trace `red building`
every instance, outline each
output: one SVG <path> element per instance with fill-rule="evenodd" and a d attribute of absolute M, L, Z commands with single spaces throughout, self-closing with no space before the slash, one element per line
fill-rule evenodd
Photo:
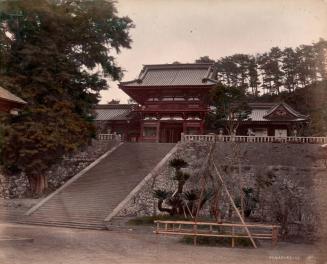
<path fill-rule="evenodd" d="M 119 83 L 119 87 L 140 105 L 132 111 L 138 116 L 140 123 L 140 132 L 139 141 L 156 142 L 176 142 L 180 140 L 182 132 L 190 134 L 203 134 L 205 129 L 204 124 L 204 119 L 209 109 L 206 100 L 210 89 L 215 86 L 216 80 L 212 80 L 213 72 L 212 64 L 164 64 L 160 65 L 145 65 L 142 70 L 138 78 L 135 80 Z"/>
<path fill-rule="evenodd" d="M 157 142 L 179 142 L 182 132 L 186 134 L 206 134 L 207 130 L 204 121 L 209 111 L 208 98 L 209 92 L 218 82 L 213 79 L 214 73 L 213 64 L 165 64 L 161 65 L 145 65 L 137 79 L 120 83 L 119 87 L 138 103 L 131 105 L 120 104 L 98 105 L 95 110 L 97 115 L 96 120 L 98 133 L 115 133 L 120 134 L 123 140 L 130 141 Z M 236 133 L 238 135 L 275 136 L 283 137 L 301 133 L 301 128 L 308 122 L 308 117 L 299 113 L 284 103 L 249 103 L 252 111 L 248 119 L 241 122 L 238 127 Z M 210 128 L 210 132 L 219 133 L 217 131 Z"/>
<path fill-rule="evenodd" d="M 292 107 L 282 101 L 281 103 L 248 103 L 251 109 L 251 113 L 248 118 L 248 119 L 241 121 L 239 126 L 237 130 L 237 135 L 247 135 L 251 134 L 257 136 L 274 136 L 278 137 L 295 136 L 300 136 L 303 130 L 307 124 L 309 120 L 309 116 L 304 115 L 296 111 Z"/>

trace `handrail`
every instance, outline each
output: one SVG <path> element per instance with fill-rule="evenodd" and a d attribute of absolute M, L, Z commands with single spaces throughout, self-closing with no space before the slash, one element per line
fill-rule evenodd
<path fill-rule="evenodd" d="M 194 240 L 194 245 L 196 245 L 196 239 L 198 236 L 209 237 L 214 237 L 231 238 L 232 247 L 236 246 L 235 245 L 235 238 L 250 238 L 250 234 L 240 233 L 238 229 L 246 227 L 258 229 L 267 229 L 272 230 L 268 233 L 261 232 L 259 233 L 253 233 L 252 231 L 251 237 L 258 239 L 272 239 L 272 245 L 275 246 L 278 240 L 278 230 L 280 227 L 279 225 L 267 224 L 256 224 L 248 223 L 244 224 L 240 223 L 226 223 L 206 222 L 184 221 L 171 221 L 155 220 L 156 227 L 154 233 L 158 234 L 171 235 L 176 235 L 193 236 Z M 222 232 L 221 227 L 225 227 L 229 228 L 227 232 Z M 215 230 L 214 227 L 218 227 Z"/>
<path fill-rule="evenodd" d="M 97 137 L 98 140 L 109 141 L 121 141 L 121 136 L 119 134 L 113 133 L 115 134 L 98 134 Z"/>
<path fill-rule="evenodd" d="M 182 133 L 181 138 L 181 142 L 193 142 L 191 141 L 200 142 L 228 142 L 251 143 L 294 143 L 323 144 L 327 144 L 327 137 L 287 137 L 265 136 L 248 136 L 226 135 L 187 135 Z"/>

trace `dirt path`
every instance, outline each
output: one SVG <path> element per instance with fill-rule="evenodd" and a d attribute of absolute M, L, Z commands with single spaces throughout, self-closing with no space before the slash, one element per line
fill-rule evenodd
<path fill-rule="evenodd" d="M 255 250 L 251 249 L 206 247 L 197 247 L 180 244 L 176 238 L 166 237 L 157 237 L 149 232 L 127 232 L 99 231 L 20 225 L 7 224 L 0 224 L 0 236 L 16 236 L 33 238 L 35 242 L 16 242 L 0 241 L 0 263 L 3 264 L 80 264 L 110 264 L 121 263 L 125 264 L 148 263 L 164 264 L 171 263 L 177 264 L 182 263 L 198 264 L 211 263 L 222 263 L 226 264 L 233 263 L 254 264 L 277 263 L 275 264 L 305 263 L 310 264 L 317 263 L 315 260 L 315 248 L 311 245 L 281 243 L 275 248 L 271 248 L 270 245 Z"/>

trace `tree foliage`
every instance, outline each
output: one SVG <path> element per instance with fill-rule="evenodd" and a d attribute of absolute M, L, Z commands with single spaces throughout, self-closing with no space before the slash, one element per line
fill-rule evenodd
<path fill-rule="evenodd" d="M 120 104 L 120 100 L 114 99 L 111 100 L 106 103 L 112 105 L 116 105 Z"/>
<path fill-rule="evenodd" d="M 273 47 L 270 51 L 255 55 L 241 54 L 236 54 L 220 58 L 215 62 L 217 73 L 217 79 L 224 85 L 237 87 L 242 89 L 246 92 L 255 96 L 262 94 L 278 94 L 283 91 L 287 91 L 291 92 L 298 88 L 302 88 L 317 81 L 327 80 L 327 40 L 321 39 L 311 45 L 301 45 L 295 49 L 288 47 L 282 50 L 278 47 Z M 213 62 L 207 55 L 195 61 Z"/>
<path fill-rule="evenodd" d="M 284 91 L 279 94 L 273 94 L 271 95 L 267 94 L 257 98 L 248 97 L 249 101 L 262 102 L 274 102 L 278 103 L 283 101 L 290 105 L 302 114 L 309 115 L 309 119 L 310 125 L 303 129 L 305 130 L 301 131 L 304 135 L 321 136 L 327 136 L 327 81 L 322 81 L 320 82 L 316 82 L 305 87 L 301 89 L 297 89 L 292 92 L 288 92 Z M 299 130 L 302 129 L 300 126 Z"/>
<path fill-rule="evenodd" d="M 191 217 L 193 218 L 196 214 L 198 208 L 201 209 L 207 201 L 208 202 L 212 197 L 213 193 L 209 190 L 205 190 L 202 194 L 198 189 L 193 189 L 184 192 L 184 186 L 189 179 L 190 175 L 182 170 L 182 168 L 186 168 L 189 164 L 181 158 L 175 158 L 169 161 L 169 166 L 174 169 L 174 175 L 172 179 L 177 182 L 177 189 L 174 193 L 170 191 L 159 189 L 154 190 L 154 198 L 158 199 L 158 209 L 160 212 L 164 212 L 168 213 L 172 216 L 178 215 L 186 217 Z"/>
<path fill-rule="evenodd" d="M 0 40 L 0 84 L 13 92 L 29 103 L 22 110 L 20 115 L 7 117 L 4 121 L 6 127 L 2 155 L 2 159 L 7 171 L 24 171 L 29 178 L 34 191 L 42 191 L 42 186 L 38 186 L 39 178 L 43 176 L 46 170 L 64 154 L 76 149 L 82 144 L 88 141 L 94 132 L 92 110 L 92 105 L 98 101 L 99 92 L 108 86 L 104 77 L 109 77 L 118 81 L 122 75 L 122 69 L 116 65 L 114 54 L 119 53 L 121 48 L 130 48 L 129 30 L 133 25 L 131 20 L 127 17 L 117 17 L 117 11 L 113 3 L 105 0 L 92 1 L 70 0 L 55 1 L 37 0 L 1 1 Z"/>
<path fill-rule="evenodd" d="M 204 56 L 200 57 L 201 58 L 195 60 L 195 63 L 215 63 L 215 60 L 212 59 L 208 56 Z"/>
<path fill-rule="evenodd" d="M 236 130 L 238 126 L 240 121 L 247 119 L 251 111 L 251 110 L 247 102 L 247 98 L 243 90 L 232 86 L 230 87 L 226 86 L 222 84 L 218 84 L 216 87 L 211 90 L 210 95 L 211 104 L 215 107 L 212 123 L 214 124 L 215 128 L 220 128 L 225 127 L 228 134 L 232 134 Z"/>

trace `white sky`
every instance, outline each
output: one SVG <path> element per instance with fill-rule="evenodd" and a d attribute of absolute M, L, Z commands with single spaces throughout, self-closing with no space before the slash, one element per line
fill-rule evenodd
<path fill-rule="evenodd" d="M 184 63 L 191 62 L 200 57 L 207 55 L 214 60 L 237 53 L 254 54 L 269 51 L 272 46 L 287 47 L 294 47 L 304 44 L 310 44 L 322 38 L 327 39 L 327 0 L 118 0 L 117 7 L 120 16 L 128 16 L 133 20 L 136 27 L 130 31 L 133 42 L 130 50 L 123 49 L 116 60 L 125 71 L 123 81 L 135 79 L 140 71 L 143 64 L 151 64 L 170 63 L 177 61 Z M 105 103 L 113 99 L 120 99 L 122 104 L 127 102 L 128 96 L 118 88 L 116 82 L 109 82 L 110 89 L 101 93 L 102 98 L 101 103 Z"/>

